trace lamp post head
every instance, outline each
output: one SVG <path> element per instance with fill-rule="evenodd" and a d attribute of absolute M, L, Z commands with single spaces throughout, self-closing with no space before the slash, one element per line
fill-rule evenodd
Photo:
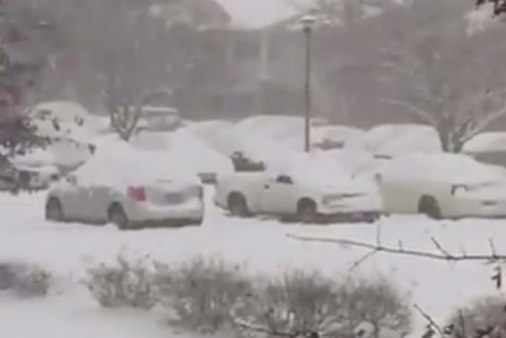
<path fill-rule="evenodd" d="M 316 22 L 316 16 L 308 14 L 309 15 L 306 15 L 300 19 L 300 22 L 304 31 L 306 32 L 310 32 L 313 28 Z"/>

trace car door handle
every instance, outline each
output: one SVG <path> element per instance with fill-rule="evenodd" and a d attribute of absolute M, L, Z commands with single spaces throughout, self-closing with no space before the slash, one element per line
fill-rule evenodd
<path fill-rule="evenodd" d="M 270 186 L 266 184 L 267 185 L 264 185 L 265 190 L 266 189 L 269 189 L 270 187 Z"/>

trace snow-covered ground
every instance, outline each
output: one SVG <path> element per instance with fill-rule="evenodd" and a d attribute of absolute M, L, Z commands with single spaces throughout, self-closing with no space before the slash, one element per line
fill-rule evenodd
<path fill-rule="evenodd" d="M 51 270 L 64 281 L 58 293 L 42 300 L 17 300 L 3 297 L 0 302 L 0 327 L 12 337 L 28 338 L 44 336 L 56 338 L 81 338 L 99 335 L 110 338 L 155 338 L 166 336 L 167 330 L 154 318 L 131 311 L 106 311 L 99 309 L 79 286 L 85 268 L 96 262 L 111 260 L 120 253 L 146 254 L 166 262 L 177 261 L 202 254 L 208 256 L 217 255 L 234 262 L 246 263 L 252 269 L 271 274 L 282 272 L 286 268 L 297 267 L 311 269 L 318 268 L 330 274 L 386 275 L 410 295 L 412 302 L 437 319 L 443 320 L 453 308 L 474 297 L 495 292 L 491 279 L 492 267 L 476 263 L 461 263 L 453 264 L 427 259 L 380 253 L 370 257 L 353 270 L 354 263 L 368 253 L 364 249 L 326 244 L 305 242 L 289 238 L 288 234 L 317 237 L 348 239 L 376 243 L 379 234 L 381 245 L 438 252 L 431 238 L 436 238 L 444 248 L 452 253 L 490 253 L 490 239 L 493 239 L 497 252 L 506 252 L 506 228 L 503 221 L 473 220 L 434 222 L 422 217 L 394 217 L 383 219 L 380 224 L 344 224 L 325 226 L 300 226 L 259 219 L 242 220 L 231 218 L 210 205 L 203 227 L 177 229 L 156 229 L 127 232 L 122 232 L 111 226 L 97 227 L 74 224 L 58 224 L 42 221 L 43 194 L 38 195 L 0 196 L 0 212 L 3 218 L 0 228 L 0 259 L 19 259 L 40 264 Z M 426 323 L 423 318 L 417 317 L 415 335 L 420 333 Z"/>
<path fill-rule="evenodd" d="M 33 338 L 44 336 L 55 338 L 79 338 L 99 336 L 110 338 L 155 338 L 168 336 L 167 328 L 154 317 L 134 311 L 104 311 L 95 304 L 80 283 L 87 267 L 96 263 L 113 260 L 122 252 L 148 256 L 167 262 L 181 261 L 199 255 L 218 256 L 233 262 L 246 263 L 250 269 L 269 274 L 281 273 L 288 268 L 319 269 L 329 274 L 385 275 L 407 293 L 412 302 L 441 322 L 456 307 L 477 296 L 497 292 L 491 279 L 492 267 L 476 262 L 454 263 L 382 253 L 374 254 L 355 268 L 355 263 L 370 252 L 361 248 L 296 240 L 288 235 L 346 239 L 374 243 L 392 247 L 437 252 L 433 237 L 450 253 L 491 253 L 490 239 L 494 241 L 496 252 L 506 253 L 506 228 L 501 220 L 432 221 L 422 217 L 389 217 L 376 224 L 339 224 L 327 226 L 300 226 L 267 219 L 236 219 L 229 217 L 208 202 L 204 226 L 178 229 L 148 229 L 140 231 L 123 232 L 111 226 L 98 227 L 75 224 L 58 224 L 43 221 L 44 194 L 12 196 L 0 195 L 0 260 L 21 260 L 42 265 L 59 277 L 62 283 L 57 293 L 41 300 L 19 300 L 0 295 L 0 328 L 12 337 Z M 141 134 L 131 142 L 134 147 L 145 152 L 162 151 L 172 155 L 193 170 L 226 174 L 232 170 L 229 155 L 237 149 L 269 163 L 298 150 L 301 146 L 292 147 L 300 132 L 300 122 L 288 123 L 286 119 L 269 121 L 271 128 L 267 128 L 265 120 L 253 125 L 249 122 L 234 124 L 221 121 L 209 121 L 195 124 L 171 134 L 161 133 Z M 386 126 L 364 133 L 357 131 L 348 133 L 356 142 L 344 150 L 327 153 L 341 159 L 353 169 L 366 171 L 378 164 L 372 153 L 405 154 L 406 149 L 433 152 L 439 151 L 432 131 L 422 126 L 395 126 L 395 133 Z M 114 146 L 117 141 L 114 135 L 98 135 L 88 140 L 98 147 Z M 412 337 L 418 337 L 427 323 L 418 315 Z M 325 137 L 335 133 L 328 127 L 318 127 Z M 210 202 L 212 188 L 206 191 Z M 414 134 L 403 129 L 418 129 Z M 338 131 L 335 135 L 342 137 L 342 127 Z M 321 136 L 315 130 L 314 137 Z"/>

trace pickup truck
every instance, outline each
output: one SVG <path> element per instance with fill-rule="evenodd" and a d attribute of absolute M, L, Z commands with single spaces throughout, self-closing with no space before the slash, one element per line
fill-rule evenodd
<path fill-rule="evenodd" d="M 248 217 L 258 215 L 267 215 L 279 217 L 285 220 L 296 221 L 307 224 L 326 223 L 334 221 L 344 221 L 373 222 L 377 220 L 381 213 L 381 201 L 374 184 L 350 177 L 345 178 L 337 176 L 335 182 L 328 180 L 313 179 L 294 173 L 270 171 L 263 172 L 237 173 L 220 179 L 217 183 L 214 204 L 228 211 L 235 217 Z"/>

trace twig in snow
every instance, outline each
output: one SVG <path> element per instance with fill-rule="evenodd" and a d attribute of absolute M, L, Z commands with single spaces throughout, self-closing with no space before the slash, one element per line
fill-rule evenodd
<path fill-rule="evenodd" d="M 348 272 L 352 272 L 368 259 L 378 252 L 377 250 L 373 250 L 363 255 L 360 259 L 353 263 Z M 378 247 L 381 246 L 381 224 L 379 224 L 376 229 L 376 242 Z"/>
<path fill-rule="evenodd" d="M 353 263 L 354 264 L 350 267 L 349 272 L 353 272 L 356 269 L 363 263 L 368 259 L 378 252 L 377 250 L 372 250 L 360 258 L 360 259 Z"/>
<path fill-rule="evenodd" d="M 463 313 L 462 309 L 459 309 L 458 314 L 459 312 L 459 318 L 460 324 L 462 329 L 463 337 L 468 337 L 467 335 L 466 322 Z"/>
<path fill-rule="evenodd" d="M 491 252 L 493 257 L 497 256 L 497 252 L 496 251 L 494 242 L 492 238 L 491 239 L 490 237 L 489 242 L 491 248 Z"/>
<path fill-rule="evenodd" d="M 443 248 L 441 244 L 433 237 L 431 237 L 432 242 L 433 242 L 436 247 L 443 255 L 447 256 L 451 256 L 451 254 Z"/>
<path fill-rule="evenodd" d="M 400 250 L 404 250 L 403 245 L 401 239 L 400 241 L 399 239 L 398 244 Z"/>
<path fill-rule="evenodd" d="M 376 242 L 377 246 L 380 246 L 381 244 L 381 223 L 379 223 L 376 229 Z"/>
<path fill-rule="evenodd" d="M 444 332 L 442 329 L 431 316 L 421 309 L 417 304 L 413 304 L 414 308 L 426 319 L 429 323 L 440 335 L 442 337 L 444 336 Z"/>

